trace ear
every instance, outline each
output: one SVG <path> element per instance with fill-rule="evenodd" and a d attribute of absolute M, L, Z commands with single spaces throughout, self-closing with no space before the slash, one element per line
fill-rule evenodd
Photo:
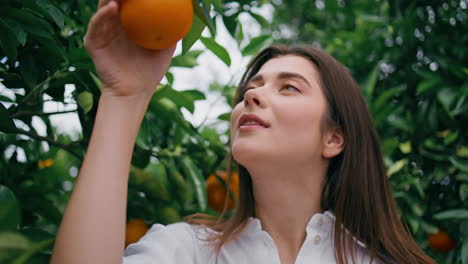
<path fill-rule="evenodd" d="M 327 131 L 325 136 L 324 139 L 322 151 L 322 156 L 325 158 L 329 159 L 334 157 L 340 154 L 342 151 L 344 147 L 344 136 L 341 129 L 337 127 L 336 128 L 332 128 Z"/>

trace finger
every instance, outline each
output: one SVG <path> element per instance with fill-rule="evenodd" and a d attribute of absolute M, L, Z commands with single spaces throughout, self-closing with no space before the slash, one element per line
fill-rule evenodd
<path fill-rule="evenodd" d="M 84 44 L 87 48 L 91 47 L 95 45 L 101 46 L 102 42 L 109 36 L 111 30 L 116 30 L 114 21 L 118 20 L 118 6 L 116 2 L 111 0 L 108 4 L 99 9 L 97 13 L 96 12 L 90 20 L 88 26 L 88 30 L 85 37 Z"/>

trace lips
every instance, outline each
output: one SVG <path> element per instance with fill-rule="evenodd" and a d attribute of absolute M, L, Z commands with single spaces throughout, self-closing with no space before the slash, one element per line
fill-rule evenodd
<path fill-rule="evenodd" d="M 242 125 L 248 121 L 253 121 L 258 122 L 258 123 L 266 128 L 270 126 L 267 122 L 261 119 L 261 118 L 254 114 L 243 114 L 240 118 L 238 123 L 238 127 L 242 126 Z"/>

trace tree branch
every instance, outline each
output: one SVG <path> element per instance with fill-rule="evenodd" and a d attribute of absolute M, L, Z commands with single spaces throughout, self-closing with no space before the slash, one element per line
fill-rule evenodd
<path fill-rule="evenodd" d="M 64 149 L 77 158 L 82 161 L 83 157 L 78 153 L 73 150 L 73 145 L 79 145 L 79 142 L 73 142 L 70 144 L 64 144 L 57 142 L 54 140 L 50 138 L 41 136 L 33 132 L 17 128 L 17 129 L 14 133 L 28 136 L 31 138 L 42 141 L 45 141 L 51 145 Z"/>
<path fill-rule="evenodd" d="M 76 108 L 75 110 L 71 110 L 58 112 L 43 112 L 25 111 L 19 111 L 11 115 L 13 117 L 11 118 L 16 118 L 20 116 L 44 116 L 62 114 L 69 113 L 73 113 L 77 111 Z"/>

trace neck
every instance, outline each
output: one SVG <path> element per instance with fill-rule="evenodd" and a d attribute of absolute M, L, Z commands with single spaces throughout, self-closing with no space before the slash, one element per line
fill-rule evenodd
<path fill-rule="evenodd" d="M 325 171 L 309 169 L 304 171 L 305 166 L 295 166 L 302 171 L 292 171 L 289 169 L 284 173 L 277 173 L 281 171 L 277 169 L 266 171 L 249 170 L 252 179 L 256 208 L 255 215 L 261 221 L 262 229 L 269 233 L 279 248 L 285 248 L 291 254 L 298 252 L 304 241 L 306 236 L 306 227 L 313 215 L 322 212 L 321 205 L 321 198 Z"/>

